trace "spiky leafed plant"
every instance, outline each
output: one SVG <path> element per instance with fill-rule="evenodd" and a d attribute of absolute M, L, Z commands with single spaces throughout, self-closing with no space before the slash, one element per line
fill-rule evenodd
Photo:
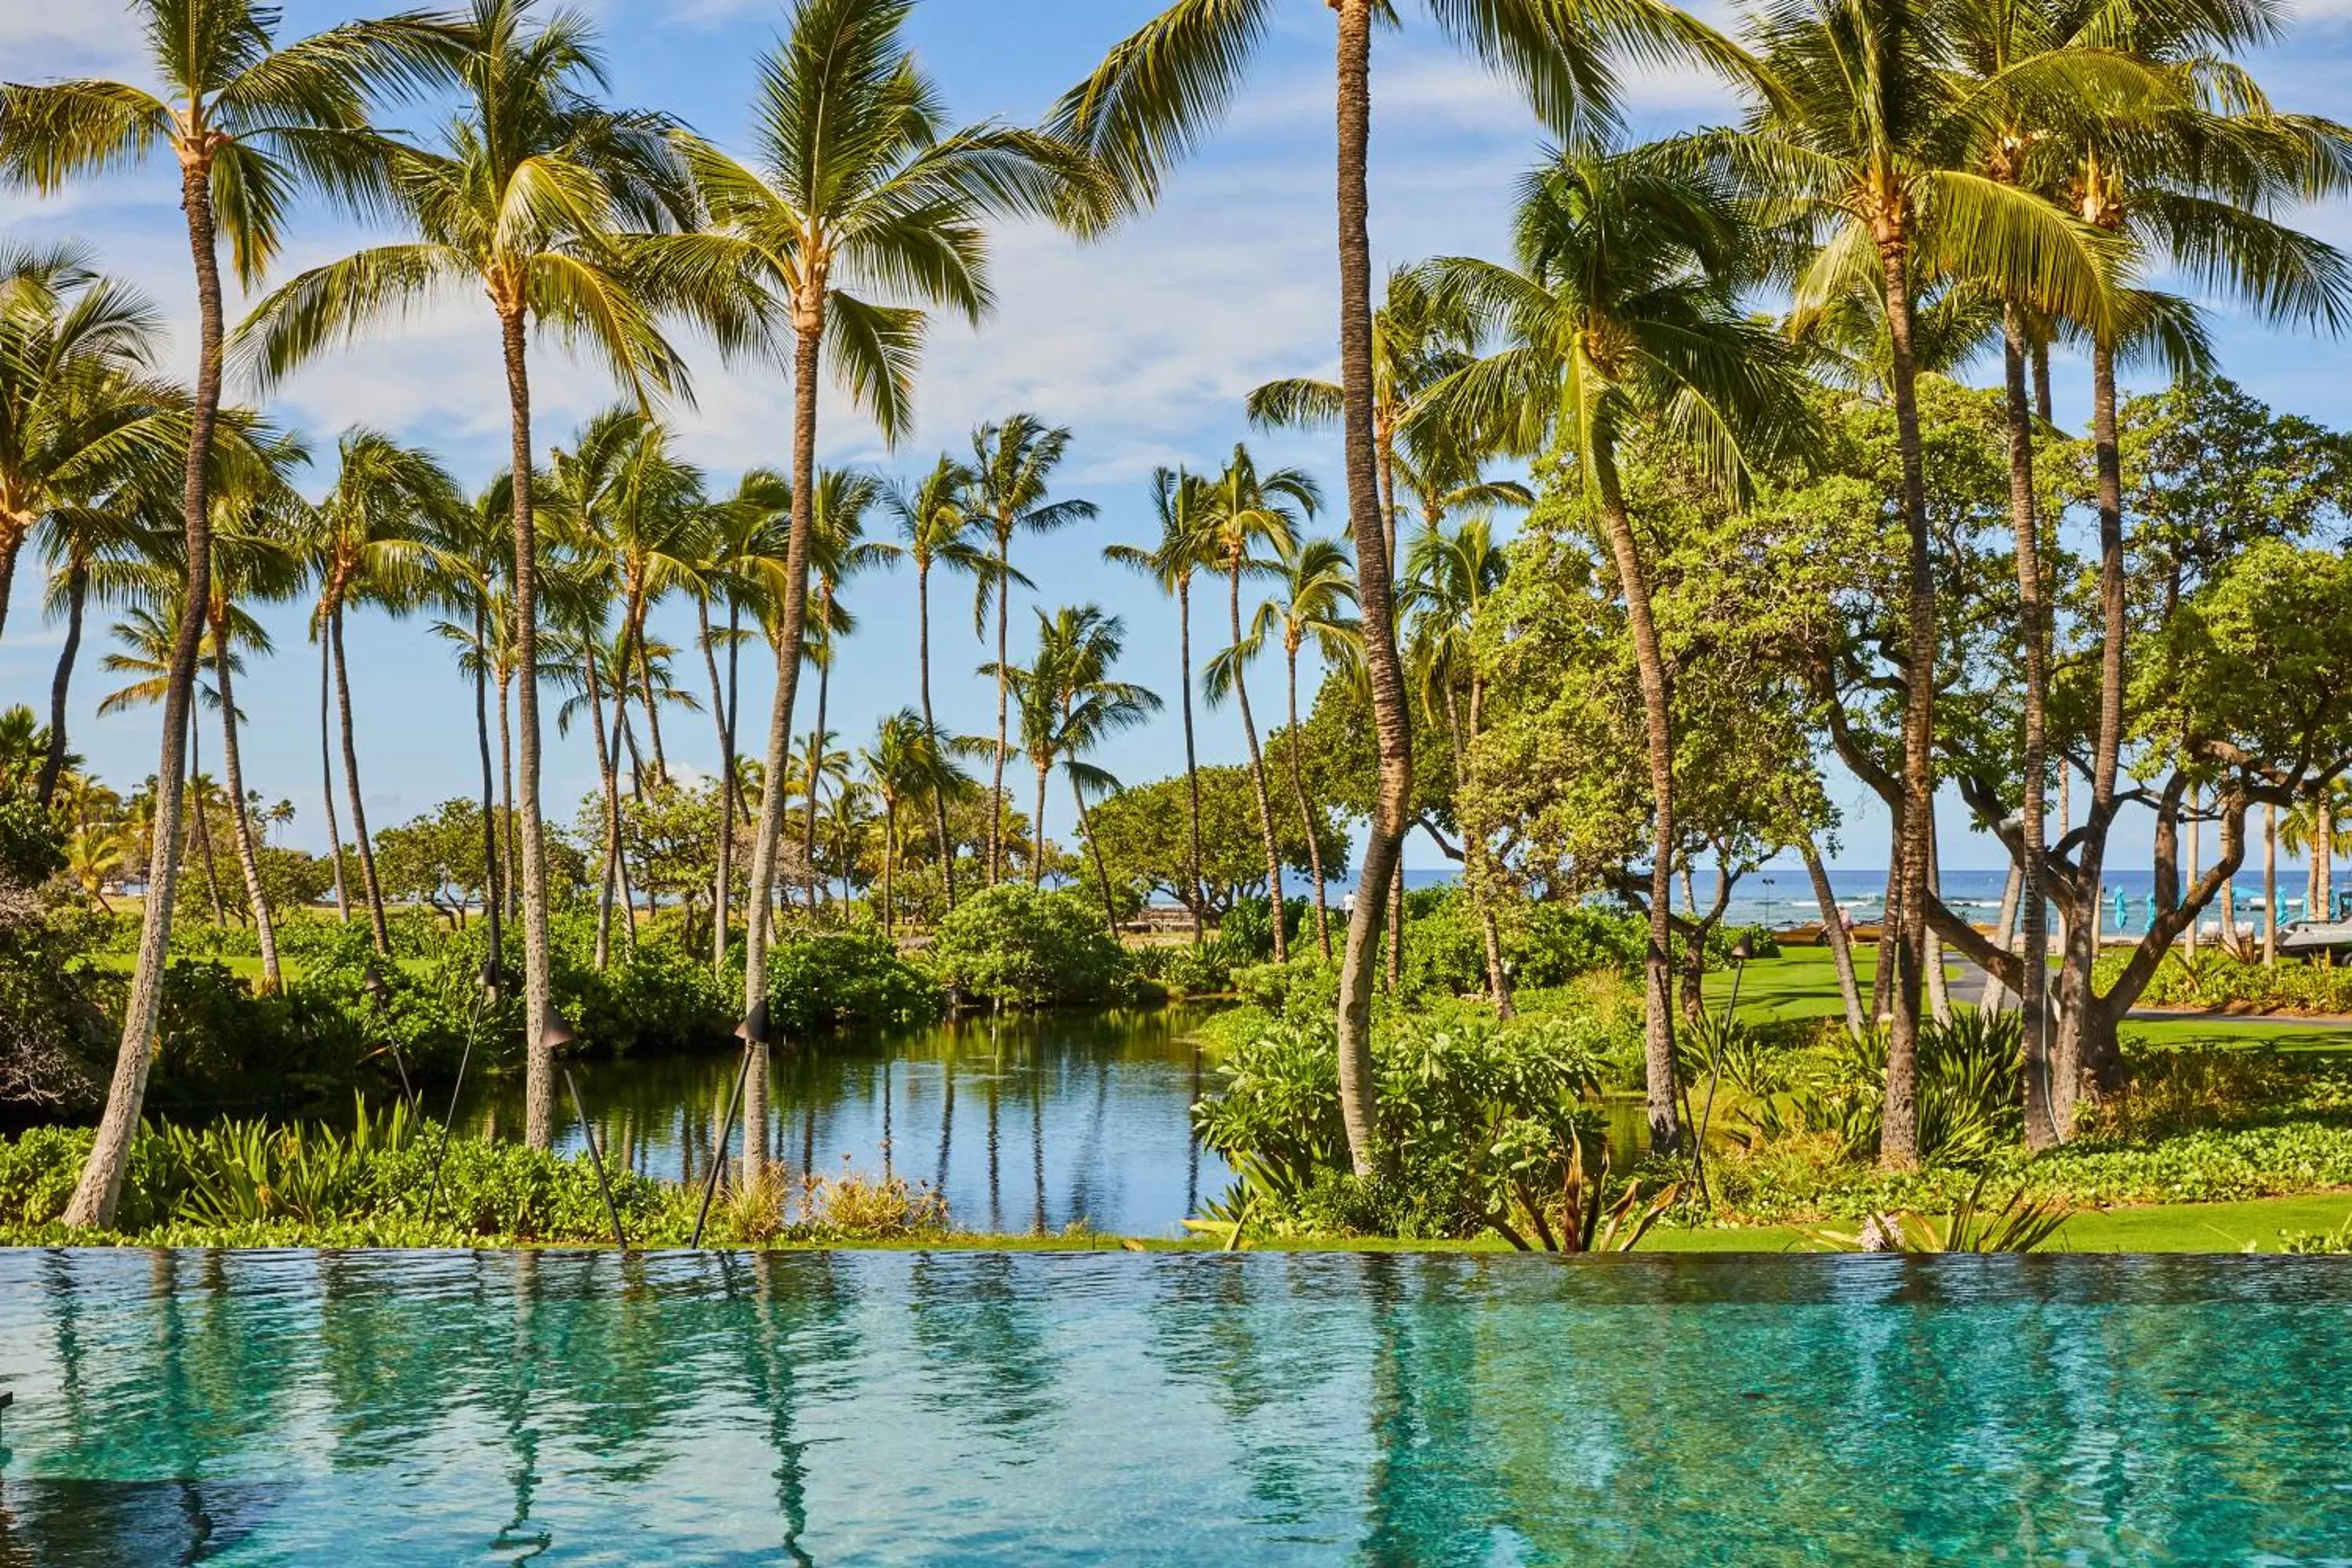
<path fill-rule="evenodd" d="M 969 502 L 980 526 L 993 539 L 992 572 L 978 579 L 975 600 L 975 626 L 983 636 L 992 602 L 995 612 L 996 754 L 992 775 L 987 877 L 992 887 L 1002 873 L 1005 764 L 1008 757 L 1009 602 L 1011 586 L 1026 581 L 1011 565 L 1011 545 L 1015 535 L 1046 533 L 1098 515 L 1094 502 L 1075 499 L 1048 501 L 1052 474 L 1066 456 L 1073 433 L 1066 427 L 1048 427 L 1031 414 L 1016 414 L 998 424 L 985 425 L 974 432 Z"/>
<path fill-rule="evenodd" d="M 1241 606 L 1244 579 L 1274 575 L 1280 570 L 1267 555 L 1278 557 L 1292 549 L 1298 527 L 1320 509 L 1320 490 L 1304 471 L 1287 468 L 1262 475 L 1246 447 L 1237 444 L 1228 466 L 1204 489 L 1205 519 L 1213 533 L 1218 570 L 1228 579 L 1229 645 L 1209 666 L 1203 692 L 1213 706 L 1233 696 L 1241 715 L 1267 871 L 1276 962 L 1287 962 L 1282 868 L 1263 757 L 1245 679 L 1245 668 L 1253 651 Z"/>
<path fill-rule="evenodd" d="M 786 765 L 803 641 L 821 384 L 827 357 L 836 378 L 894 443 L 910 426 L 913 383 L 929 308 L 947 308 L 975 321 L 990 308 L 985 218 L 993 213 L 1046 214 L 1066 205 L 1073 159 L 1043 137 L 987 124 L 950 131 L 941 97 L 902 37 L 912 0 L 793 0 L 779 43 L 763 58 L 751 113 L 751 158 L 740 160 L 698 142 L 685 147 L 716 231 L 702 237 L 710 264 L 758 280 L 788 316 L 793 333 L 793 518 L 775 641 L 779 659 L 750 894 L 746 952 L 746 1010 L 755 1035 L 765 1035 L 769 891 L 783 823 Z M 756 1058 L 746 1109 L 751 1166 L 764 1162 L 765 1059 Z M 907 301 L 888 304 L 866 295 L 876 288 Z"/>
<path fill-rule="evenodd" d="M 1515 268 L 1468 258 L 1439 258 L 1423 270 L 1432 296 L 1469 316 L 1501 343 L 1496 353 L 1452 374 L 1423 396 L 1423 410 L 1447 428 L 1477 432 L 1494 447 L 1527 455 L 1555 448 L 1573 459 L 1574 478 L 1614 567 L 1639 673 L 1653 810 L 1646 989 L 1647 1100 L 1653 1142 L 1671 1149 L 1680 1139 L 1673 1071 L 1671 879 L 1675 837 L 1669 668 L 1650 604 L 1647 572 L 1616 467 L 1619 444 L 1639 427 L 1696 455 L 1698 470 L 1732 488 L 1739 484 L 1751 438 L 1773 439 L 1791 420 L 1796 396 L 1790 357 L 1778 336 L 1742 310 L 1741 292 L 1768 265 L 1769 249 L 1718 174 L 1639 149 L 1630 153 L 1580 151 L 1553 156 L 1525 180 L 1515 226 Z"/>
<path fill-rule="evenodd" d="M 1980 91 L 1950 66 L 1949 38 L 1939 16 L 1911 0 L 1788 0 L 1752 17 L 1750 44 L 1760 60 L 1766 99 L 1740 129 L 1696 133 L 1684 145 L 1718 160 L 1740 192 L 1759 200 L 1768 226 L 1808 240 L 1794 283 L 1798 316 L 1853 292 L 1859 278 L 1874 283 L 1889 342 L 1889 395 L 1895 416 L 1900 468 L 1897 509 L 1907 536 L 1905 660 L 1911 670 L 1932 670 L 1937 649 L 1936 585 L 1927 516 L 1913 331 L 1924 280 L 1964 279 L 2055 317 L 2105 322 L 2113 311 L 2107 277 L 2116 247 L 2029 193 L 1989 177 L 1971 158 L 1984 130 L 2021 84 Z M 1882 1160 L 1898 1168 L 1916 1162 L 1916 1058 L 1925 973 L 1935 734 L 1933 682 L 1917 679 L 1906 689 L 1902 708 L 1903 794 L 1888 931 L 1895 974 Z"/>
<path fill-rule="evenodd" d="M 528 356 L 530 328 L 598 360 L 638 396 L 687 394 L 685 368 L 660 330 L 664 316 L 688 318 L 729 352 L 764 342 L 768 318 L 758 300 L 705 266 L 699 236 L 677 232 L 701 219 L 667 117 L 600 102 L 606 79 L 593 26 L 577 11 L 542 12 L 535 0 L 478 0 L 436 30 L 457 79 L 457 106 L 432 147 L 398 146 L 386 153 L 390 204 L 415 237 L 364 250 L 303 273 L 266 297 L 237 332 L 237 351 L 265 385 L 320 353 L 441 296 L 487 297 L 499 331 L 509 395 L 516 656 L 521 669 L 536 668 L 540 593 Z M 536 1147 L 552 1142 L 554 1113 L 547 896 L 541 805 L 541 722 L 537 686 L 527 679 L 519 685 L 518 791 L 526 995 L 526 1138 Z"/>
<path fill-rule="evenodd" d="M 74 180 L 142 163 L 161 151 L 176 162 L 198 303 L 198 352 L 182 484 L 185 605 L 198 609 L 210 599 L 209 458 L 220 409 L 224 319 L 217 246 L 225 229 L 240 281 L 257 284 L 280 246 L 285 216 L 299 186 L 308 184 L 363 208 L 380 190 L 384 142 L 368 128 L 373 100 L 403 95 L 433 79 L 446 49 L 441 27 L 419 15 L 347 24 L 281 47 L 275 38 L 278 11 L 250 0 L 132 0 L 130 7 L 155 87 L 89 79 L 0 88 L 0 178 L 48 195 Z M 177 628 L 172 678 L 163 697 L 158 815 L 140 946 L 107 1106 L 86 1170 L 62 1217 L 76 1228 L 110 1221 L 143 1101 L 176 880 L 184 754 L 203 627 L 198 616 Z"/>
<path fill-rule="evenodd" d="M 1184 734 L 1187 799 L 1187 902 L 1196 947 L 1205 940 L 1205 892 L 1202 882 L 1201 799 L 1193 710 L 1193 680 L 1191 642 L 1191 591 L 1196 574 L 1219 571 L 1223 562 L 1205 480 L 1181 470 L 1160 468 L 1152 478 L 1152 509 L 1160 534 L 1150 546 L 1115 544 L 1105 548 L 1105 559 L 1143 573 L 1176 599 L 1179 615 L 1180 701 Z"/>
<path fill-rule="evenodd" d="M 995 572 L 994 558 L 975 541 L 979 520 L 970 507 L 970 492 L 975 478 L 970 468 L 945 454 L 914 487 L 891 486 L 883 499 L 898 521 L 901 539 L 897 551 L 912 564 L 915 573 L 919 704 L 923 724 L 937 731 L 930 680 L 929 578 L 935 568 L 961 572 L 981 581 Z M 930 798 L 947 908 L 951 911 L 956 902 L 954 852 L 945 796 L 935 795 Z"/>
<path fill-rule="evenodd" d="M 1340 376 L 1349 526 L 1364 601 L 1366 661 L 1381 759 L 1377 805 L 1351 921 L 1339 1001 L 1339 1059 L 1343 1117 L 1352 1167 L 1366 1176 L 1376 1169 L 1370 1036 L 1370 1005 L 1379 942 L 1409 820 L 1412 775 L 1410 710 L 1395 635 L 1390 550 L 1380 479 L 1369 204 L 1371 39 L 1376 22 L 1395 19 L 1391 0 L 1326 0 L 1335 18 Z M 1277 17 L 1307 0 L 1176 0 L 1115 47 L 1087 79 L 1066 93 L 1052 114 L 1053 128 L 1098 159 L 1119 202 L 1138 207 L 1154 201 L 1169 167 L 1195 147 L 1241 92 L 1250 67 Z M 1616 77 L 1611 56 L 1629 51 L 1641 59 L 1702 58 L 1726 69 L 1744 69 L 1744 57 L 1718 35 L 1658 0 L 1427 0 L 1422 7 L 1457 44 L 1520 83 L 1540 116 L 1562 134 L 1586 135 L 1613 121 Z"/>

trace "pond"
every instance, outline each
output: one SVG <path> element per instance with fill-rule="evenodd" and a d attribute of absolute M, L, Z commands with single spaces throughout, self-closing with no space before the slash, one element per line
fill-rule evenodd
<path fill-rule="evenodd" d="M 1 1253 L 0 1561 L 50 1563 L 1318 1563 L 2317 1562 L 2352 1556 L 2352 1265 L 2316 1258 L 1660 1258 L 1575 1261 L 1506 1257 L 1052 1254 L 278 1254 L 52 1252 Z"/>
<path fill-rule="evenodd" d="M 1077 1222 L 1121 1235 L 1172 1235 L 1202 1200 L 1220 1197 L 1232 1179 L 1224 1163 L 1192 1137 L 1189 1107 L 1214 1084 L 1214 1068 L 1190 1037 L 1207 1011 L 1184 1008 L 970 1016 L 929 1029 L 826 1033 L 773 1057 L 770 1150 L 793 1171 L 884 1173 L 930 1184 L 945 1194 L 957 1227 L 994 1232 L 1057 1232 Z M 700 1180 L 740 1060 L 725 1053 L 583 1063 L 573 1068 L 599 1142 L 610 1157 L 651 1176 Z M 522 1127 L 521 1084 L 501 1081 L 459 1118 L 461 1128 L 478 1133 Z M 583 1143 L 568 1098 L 559 1093 L 559 1148 L 575 1152 Z"/>

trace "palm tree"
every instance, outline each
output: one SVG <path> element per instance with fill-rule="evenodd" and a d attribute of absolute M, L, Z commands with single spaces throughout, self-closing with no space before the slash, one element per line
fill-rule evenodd
<path fill-rule="evenodd" d="M 789 481 L 771 469 L 754 468 L 740 476 L 734 495 L 711 509 L 713 531 L 705 573 L 706 593 L 697 600 L 720 748 L 720 820 L 715 863 L 712 963 L 716 973 L 725 973 L 733 891 L 733 854 L 742 785 L 738 761 L 740 654 L 744 637 L 740 623 L 743 611 L 772 600 L 781 605 L 782 593 L 772 593 L 785 573 L 791 505 Z M 709 587 L 722 592 L 729 608 L 725 631 L 717 634 L 709 623 Z M 722 682 L 713 637 L 722 637 L 728 654 Z"/>
<path fill-rule="evenodd" d="M 1378 942 L 1411 814 L 1412 764 L 1409 706 L 1395 635 L 1390 552 L 1379 478 L 1369 200 L 1371 38 L 1375 20 L 1394 16 L 1389 0 L 1326 0 L 1335 17 L 1341 387 L 1349 526 L 1364 608 L 1364 642 L 1380 761 L 1378 799 L 1343 965 L 1339 1006 L 1339 1091 L 1351 1163 L 1358 1175 L 1372 1175 L 1381 1157 L 1374 1145 L 1370 1023 Z M 1098 160 L 1117 198 L 1134 206 L 1152 202 L 1169 166 L 1195 145 L 1234 99 L 1283 0 L 1176 0 L 1113 49 L 1091 77 L 1065 95 L 1052 113 L 1052 128 Z M 1571 0 L 1424 0 L 1427 12 L 1457 43 L 1519 80 L 1539 115 L 1565 134 L 1609 124 L 1615 78 L 1606 57 L 1613 44 L 1653 57 L 1695 55 L 1736 69 L 1744 60 L 1726 41 L 1660 0 L 1631 0 L 1607 6 Z"/>
<path fill-rule="evenodd" d="M 987 879 L 992 887 L 1001 876 L 1004 767 L 1007 756 L 1009 591 L 1014 583 L 1028 584 L 1011 566 L 1010 547 L 1016 533 L 1047 533 L 1098 515 L 1097 506 L 1084 500 L 1047 500 L 1052 472 L 1065 458 L 1072 436 L 1067 427 L 1047 427 L 1034 416 L 1017 413 L 1000 424 L 983 426 L 974 433 L 970 508 L 993 539 L 993 572 L 978 578 L 974 616 L 983 631 L 992 597 L 995 607 L 997 692 L 996 755 L 992 784 Z"/>
<path fill-rule="evenodd" d="M 435 569 L 429 582 L 435 600 L 460 620 L 436 621 L 433 630 L 458 646 L 461 669 L 472 680 L 479 765 L 485 877 L 483 900 L 488 952 L 482 981 L 494 993 L 503 984 L 503 908 L 513 883 L 507 871 L 507 851 L 512 848 L 511 817 L 499 808 L 488 714 L 488 687 L 498 670 L 503 759 L 505 642 L 510 642 L 511 620 L 501 584 L 511 577 L 510 559 L 512 485 L 510 476 L 499 475 L 468 504 L 430 517 L 428 536 Z M 330 832 L 333 833 L 330 766 Z M 338 893 L 341 898 L 340 852 L 338 848 Z"/>
<path fill-rule="evenodd" d="M 1899 0 L 1810 0 L 1761 14 L 1750 28 L 1767 84 L 1765 100 L 1743 129 L 1686 138 L 1686 146 L 1718 158 L 1741 189 L 1764 200 L 1768 223 L 1818 240 L 1795 281 L 1798 317 L 1869 284 L 1878 297 L 1890 352 L 1889 394 L 1895 416 L 1900 461 L 1899 511 L 1908 537 L 1900 810 L 1893 905 L 1887 916 L 1895 970 L 1881 1159 L 1894 1168 L 1916 1163 L 1916 1050 L 1926 962 L 1926 907 L 1933 809 L 1934 677 L 1937 618 L 1916 402 L 1914 331 L 1923 279 L 1964 279 L 2059 319 L 2105 321 L 2110 309 L 2105 273 L 2115 250 L 2091 228 L 1975 167 L 1969 154 L 2017 88 L 1979 91 L 1946 66 L 1947 48 L 1936 19 Z"/>
<path fill-rule="evenodd" d="M 1261 476 L 1246 447 L 1237 444 L 1229 465 L 1207 489 L 1205 519 L 1213 532 L 1219 568 L 1228 579 L 1230 643 L 1209 667 L 1205 692 L 1213 706 L 1231 694 L 1236 700 L 1243 724 L 1267 868 L 1275 961 L 1286 962 L 1288 955 L 1280 856 L 1256 729 L 1244 677 L 1251 651 L 1241 609 L 1242 583 L 1246 576 L 1269 574 L 1279 570 L 1251 552 L 1261 546 L 1280 555 L 1290 552 L 1300 521 L 1313 517 L 1320 506 L 1320 491 L 1303 471 L 1286 468 Z"/>
<path fill-rule="evenodd" d="M 803 648 L 807 572 L 813 536 L 821 363 L 829 350 L 836 375 L 893 443 L 910 426 L 912 384 L 927 320 L 922 306 L 950 308 L 976 321 L 990 306 L 983 217 L 992 212 L 1050 213 L 1068 195 L 1070 158 L 1036 135 L 984 125 L 950 132 L 940 96 L 902 40 L 911 0 L 794 0 L 780 43 L 761 60 L 748 163 L 681 138 L 716 231 L 699 239 L 711 264 L 756 279 L 787 311 L 793 334 L 793 519 L 774 637 L 778 665 L 751 889 L 745 976 L 747 1015 L 753 1037 L 765 1039 L 769 892 L 782 832 L 793 712 Z M 762 1058 L 757 1057 L 746 1106 L 749 1166 L 763 1163 L 767 1097 Z M 880 304 L 850 290 L 878 285 L 917 303 Z"/>
<path fill-rule="evenodd" d="M 1051 616 L 1038 611 L 1038 640 L 1032 664 L 1026 670 L 994 671 L 1009 677 L 1021 702 L 1023 745 L 1036 773 L 1037 789 L 1031 874 L 1033 885 L 1041 882 L 1045 863 L 1046 790 L 1051 773 L 1058 763 L 1070 782 L 1081 829 L 1092 851 L 1109 929 L 1117 931 L 1118 915 L 1105 865 L 1090 829 L 1087 795 L 1118 788 L 1117 780 L 1087 759 L 1109 736 L 1142 723 L 1162 705 L 1158 696 L 1141 686 L 1114 679 L 1111 672 L 1124 650 L 1123 619 L 1090 605 L 1063 607 Z"/>
<path fill-rule="evenodd" d="M 74 179 L 132 165 L 166 148 L 177 163 L 198 301 L 199 341 L 184 470 L 184 607 L 196 613 L 210 600 L 209 458 L 220 406 L 224 316 L 217 249 L 226 227 L 236 272 L 248 289 L 259 279 L 280 245 L 283 216 L 298 184 L 306 181 L 362 205 L 379 186 L 383 144 L 366 126 L 370 99 L 404 93 L 422 84 L 440 49 L 440 29 L 417 15 L 344 25 L 281 47 L 273 46 L 278 12 L 248 0 L 131 0 L 162 94 L 123 82 L 87 79 L 0 88 L 0 178 L 49 195 Z M 158 817 L 140 946 L 107 1106 L 83 1175 L 62 1217 L 73 1228 L 110 1221 L 142 1103 L 176 881 L 185 740 L 204 625 L 194 613 L 176 631 L 161 726 Z"/>
<path fill-rule="evenodd" d="M 971 782 L 955 762 L 957 744 L 914 708 L 902 708 L 878 723 L 874 745 L 859 754 L 871 787 L 881 801 L 884 837 L 881 923 L 886 936 L 896 929 L 895 874 L 899 859 L 899 807 L 911 798 L 925 798 L 940 804 L 971 788 Z"/>
<path fill-rule="evenodd" d="M 1323 865 L 1315 814 L 1306 788 L 1300 755 L 1297 679 L 1299 656 L 1310 638 L 1328 666 L 1355 661 L 1358 624 L 1346 611 L 1356 603 L 1352 564 L 1343 545 L 1331 539 L 1294 540 L 1291 547 L 1278 552 L 1280 596 L 1262 605 L 1253 639 L 1278 631 L 1285 653 L 1287 720 L 1286 752 L 1291 790 L 1308 847 L 1319 943 L 1325 962 L 1332 959 Z"/>
<path fill-rule="evenodd" d="M 1192 702 L 1193 681 L 1190 636 L 1191 589 L 1195 574 L 1218 570 L 1222 558 L 1210 509 L 1209 488 L 1202 479 L 1178 469 L 1157 468 L 1152 479 L 1152 510 L 1160 530 L 1158 540 L 1148 548 L 1117 543 L 1105 548 L 1104 558 L 1143 573 L 1176 599 L 1179 611 L 1180 701 L 1183 724 L 1187 788 L 1188 894 L 1195 946 L 1205 941 L 1205 898 L 1202 883 L 1201 800 Z"/>
<path fill-rule="evenodd" d="M 1407 656 L 1425 708 L 1440 721 L 1449 742 L 1458 791 L 1467 788 L 1471 753 L 1483 726 L 1486 685 L 1471 641 L 1479 607 L 1507 575 L 1507 562 L 1485 515 L 1472 515 L 1449 533 L 1437 505 L 1424 504 L 1422 527 L 1407 553 L 1405 604 L 1412 614 Z M 1466 819 L 1461 821 L 1466 881 L 1480 920 L 1489 992 L 1499 1015 L 1507 1018 L 1514 1009 L 1494 910 L 1486 826 Z"/>
<path fill-rule="evenodd" d="M 15 246 L 0 248 L 0 632 L 4 630 L 19 552 L 39 525 L 69 529 L 80 519 L 104 516 L 101 499 L 184 441 L 185 425 L 173 390 L 146 374 L 162 323 L 154 307 L 136 290 L 97 271 L 92 255 L 77 245 L 40 248 Z M 53 715 L 52 742 L 63 734 Z"/>
<path fill-rule="evenodd" d="M 641 397 L 687 392 L 684 366 L 657 327 L 662 314 L 685 315 L 730 351 L 762 340 L 765 316 L 754 302 L 700 267 L 700 237 L 677 233 L 700 217 L 666 116 L 599 103 L 604 79 L 592 24 L 576 11 L 538 16 L 536 0 L 473 0 L 466 12 L 435 29 L 459 90 L 458 109 L 432 149 L 400 145 L 385 151 L 392 202 L 416 238 L 364 250 L 303 273 L 265 298 L 238 331 L 238 350 L 265 385 L 326 349 L 439 295 L 480 289 L 498 321 L 509 400 L 513 597 L 519 691 L 518 795 L 526 991 L 526 1138 L 538 1148 L 552 1142 L 554 1110 L 546 883 L 541 804 L 541 722 L 537 687 L 540 553 L 534 505 L 528 343 L 532 321 L 560 342 L 583 347 Z"/>
<path fill-rule="evenodd" d="M 101 717 L 161 705 L 172 687 L 176 626 L 182 623 L 184 583 L 165 583 L 156 564 L 144 564 L 109 590 L 141 595 L 160 595 L 152 603 L 134 603 L 111 630 L 120 648 L 100 658 L 100 669 L 131 679 L 101 698 L 96 711 Z M 194 843 L 201 858 L 215 925 L 226 921 L 206 806 L 216 792 L 200 765 L 200 728 L 191 726 L 184 787 L 194 794 L 194 808 L 184 819 L 178 833 Z M 200 648 L 205 667 L 215 671 L 215 683 L 198 677 L 194 689 L 197 705 L 217 710 L 223 706 L 216 680 L 220 668 L 243 668 L 242 645 L 267 636 L 258 624 L 240 612 L 232 623 L 232 637 L 226 647 L 218 647 L 209 626 Z M 31 710 L 22 710 L 29 726 Z"/>
<path fill-rule="evenodd" d="M 808 627 L 808 660 L 818 671 L 815 730 L 825 733 L 831 675 L 839 640 L 855 630 L 855 618 L 841 602 L 841 588 L 853 577 L 887 561 L 893 552 L 887 544 L 865 540 L 865 517 L 882 495 L 882 482 L 874 476 L 850 470 L 826 469 L 818 472 L 809 566 L 816 580 L 815 608 Z M 815 903 L 818 797 L 813 773 L 807 782 L 805 851 L 810 863 L 808 895 L 812 909 Z"/>
<path fill-rule="evenodd" d="M 1673 1065 L 1672 870 L 1675 844 L 1670 672 L 1652 609 L 1646 571 L 1616 467 L 1617 445 L 1643 426 L 1696 453 L 1701 471 L 1727 487 L 1739 484 L 1750 440 L 1790 421 L 1795 397 L 1789 354 L 1776 335 L 1741 309 L 1740 291 L 1759 275 L 1767 249 L 1718 175 L 1641 150 L 1619 154 L 1588 149 L 1558 155 L 1527 178 L 1516 222 L 1517 269 L 1471 258 L 1442 258 L 1424 269 L 1430 293 L 1503 341 L 1496 353 L 1452 373 L 1424 395 L 1423 409 L 1451 428 L 1477 432 L 1496 447 L 1528 456 L 1554 446 L 1573 458 L 1583 503 L 1596 518 L 1623 597 L 1641 689 L 1653 809 L 1646 973 L 1647 1107 L 1654 1143 L 1670 1149 L 1680 1141 Z"/>
<path fill-rule="evenodd" d="M 337 473 L 328 492 L 304 520 L 302 544 L 317 590 L 310 619 L 311 636 L 320 647 L 320 744 L 324 816 L 330 839 L 339 910 L 350 917 L 336 804 L 329 710 L 331 695 L 356 847 L 373 942 L 380 956 L 391 952 L 383 894 L 374 861 L 359 770 L 343 634 L 347 609 L 369 602 L 400 614 L 413 605 L 425 584 L 429 554 L 422 532 L 461 505 L 455 482 L 432 455 L 366 426 L 353 426 L 339 438 Z"/>
<path fill-rule="evenodd" d="M 915 567 L 919 711 L 925 727 L 937 731 L 930 686 L 929 577 L 935 567 L 961 572 L 982 580 L 993 570 L 993 559 L 972 540 L 977 520 L 966 503 L 974 479 L 971 470 L 943 454 L 932 469 L 911 489 L 894 485 L 886 491 L 884 500 L 898 519 L 902 541 L 898 549 Z M 944 795 L 930 796 L 947 909 L 955 906 L 954 854 Z"/>

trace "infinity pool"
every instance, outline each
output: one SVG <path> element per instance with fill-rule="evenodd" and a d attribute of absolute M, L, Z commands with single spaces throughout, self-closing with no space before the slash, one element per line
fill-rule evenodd
<path fill-rule="evenodd" d="M 1386 1256 L 273 1254 L 0 1252 L 0 1561 L 10 1563 L 2291 1563 L 2352 1559 L 2352 1266 L 2302 1258 L 1640 1258 L 1601 1262 Z"/>

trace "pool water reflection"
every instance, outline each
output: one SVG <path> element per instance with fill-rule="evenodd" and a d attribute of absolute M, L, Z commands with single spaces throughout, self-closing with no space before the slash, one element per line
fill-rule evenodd
<path fill-rule="evenodd" d="M 0 1562 L 52 1563 L 2288 1563 L 2352 1557 L 2352 1264 L 2326 1258 L 1478 1258 L 931 1254 L 241 1254 L 0 1252 Z"/>

